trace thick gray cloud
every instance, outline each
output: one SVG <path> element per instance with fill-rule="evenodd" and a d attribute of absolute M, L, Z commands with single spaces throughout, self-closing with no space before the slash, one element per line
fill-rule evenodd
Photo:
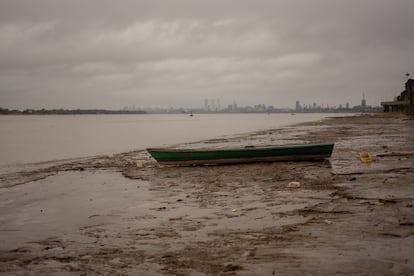
<path fill-rule="evenodd" d="M 414 0 L 351 0 L 347 1 L 331 0 L 250 1 L 228 0 L 111 1 L 107 0 L 73 1 L 43 0 L 0 0 L 0 106 L 11 108 L 120 108 L 126 105 L 146 106 L 171 106 L 200 107 L 205 98 L 220 98 L 222 105 L 236 100 L 240 105 L 264 103 L 278 107 L 293 107 L 296 100 L 309 104 L 314 102 L 332 105 L 359 103 L 364 92 L 370 105 L 378 105 L 381 100 L 391 99 L 402 90 L 406 72 L 414 72 L 414 67 L 410 58 L 414 52 L 414 36 L 412 36 Z"/>

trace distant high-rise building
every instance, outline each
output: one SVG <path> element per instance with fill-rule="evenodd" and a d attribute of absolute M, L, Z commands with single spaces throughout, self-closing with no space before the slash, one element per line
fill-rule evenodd
<path fill-rule="evenodd" d="M 211 99 L 210 102 L 210 107 L 211 111 L 216 112 L 218 110 L 217 106 L 216 102 L 217 103 L 215 99 Z"/>
<path fill-rule="evenodd" d="M 300 101 L 297 100 L 296 103 L 296 111 L 301 111 L 301 108 Z"/>
<path fill-rule="evenodd" d="M 365 108 L 366 106 L 365 94 L 363 92 L 363 97 L 361 101 L 361 107 Z"/>
<path fill-rule="evenodd" d="M 204 102 L 204 110 L 206 111 L 210 111 L 210 107 L 208 99 L 205 99 Z"/>
<path fill-rule="evenodd" d="M 233 104 L 233 111 L 237 111 L 238 106 L 237 105 L 236 101 L 234 99 Z"/>

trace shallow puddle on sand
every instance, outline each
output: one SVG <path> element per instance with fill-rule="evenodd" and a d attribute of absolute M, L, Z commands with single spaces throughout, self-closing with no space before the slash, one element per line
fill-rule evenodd
<path fill-rule="evenodd" d="M 149 195 L 144 191 L 145 182 L 127 179 L 118 173 L 99 171 L 95 172 L 63 172 L 45 179 L 5 189 L 0 194 L 0 225 L 1 240 L 0 249 L 6 249 L 16 247 L 26 242 L 31 242 L 55 236 L 70 234 L 85 224 L 96 223 L 109 223 L 109 218 L 113 219 L 122 210 L 136 201 L 142 200 Z"/>

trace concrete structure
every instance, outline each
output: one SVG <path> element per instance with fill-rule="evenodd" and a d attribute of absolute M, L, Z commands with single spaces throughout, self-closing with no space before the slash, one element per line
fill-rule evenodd
<path fill-rule="evenodd" d="M 400 93 L 400 94 L 394 101 L 382 102 L 381 103 L 384 109 L 384 112 L 400 112 L 408 114 L 414 114 L 413 97 L 414 80 L 409 78 L 405 84 L 405 90 Z"/>

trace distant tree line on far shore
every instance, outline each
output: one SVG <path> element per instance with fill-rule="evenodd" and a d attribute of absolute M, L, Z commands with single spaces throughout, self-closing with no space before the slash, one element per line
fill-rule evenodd
<path fill-rule="evenodd" d="M 121 110 L 115 110 L 93 109 L 37 109 L 39 110 L 32 109 L 18 110 L 16 109 L 10 110 L 6 108 L 0 108 L 0 115 L 70 115 L 93 114 L 146 114 L 146 111 L 136 110 L 131 111 Z"/>

